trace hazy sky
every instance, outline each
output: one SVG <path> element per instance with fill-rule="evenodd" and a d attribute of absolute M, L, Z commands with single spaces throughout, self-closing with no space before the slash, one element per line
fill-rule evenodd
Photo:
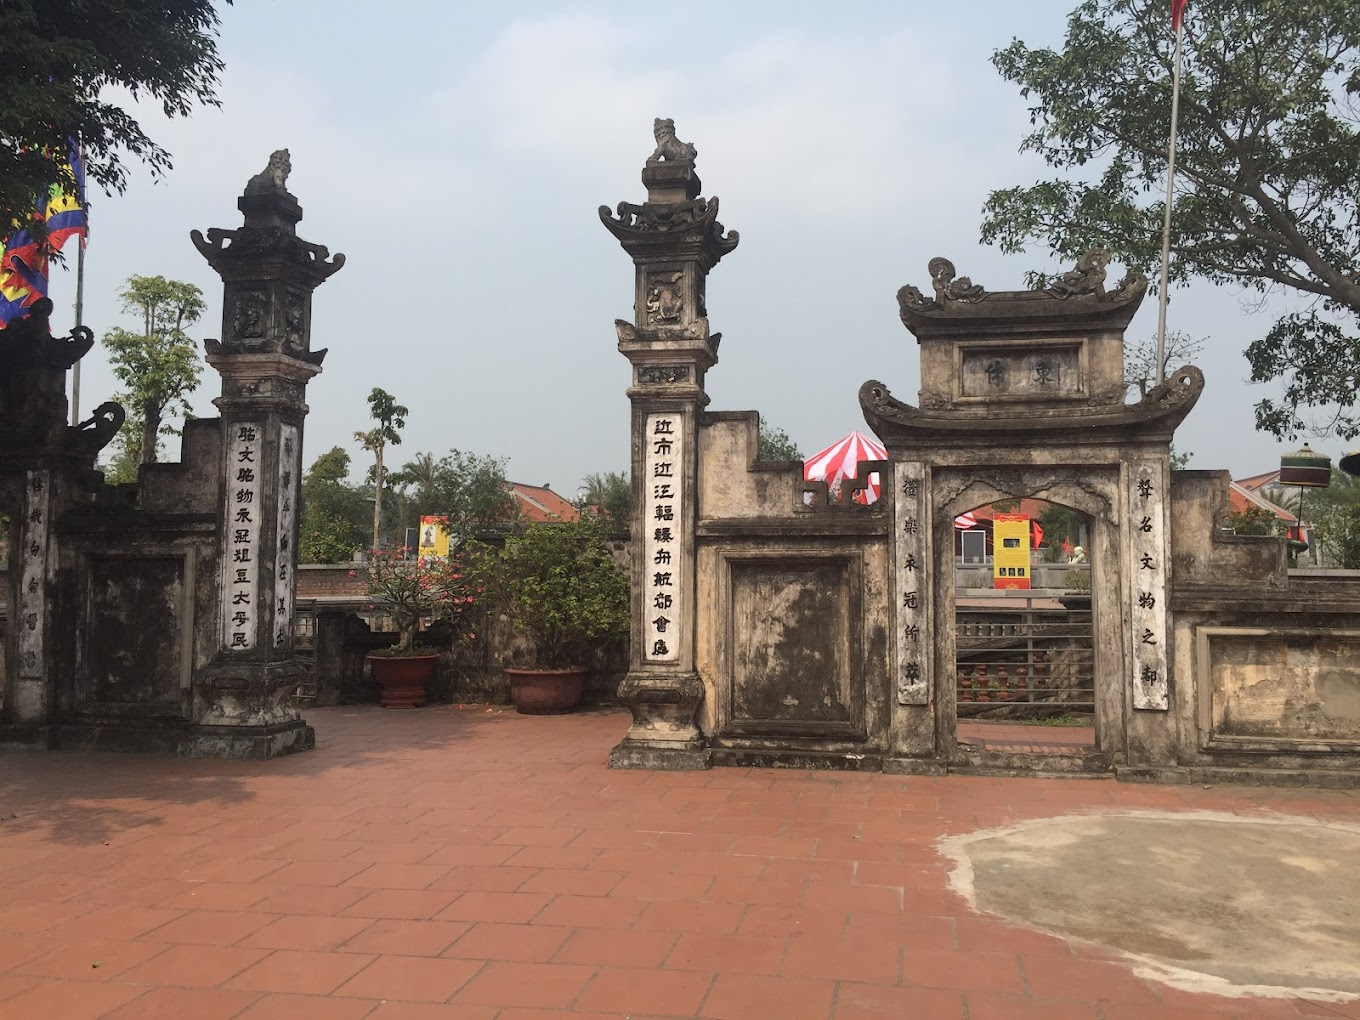
<path fill-rule="evenodd" d="M 629 367 L 615 347 L 614 318 L 632 318 L 633 265 L 597 218 L 597 206 L 645 197 L 639 178 L 655 116 L 674 117 L 679 138 L 697 145 L 705 194 L 721 197 L 723 222 L 742 242 L 712 273 L 707 291 L 711 325 L 724 334 L 720 364 L 707 376 L 712 410 L 756 409 L 811 453 L 863 424 L 856 391 L 867 378 L 883 379 L 900 399 L 916 400 L 917 345 L 898 320 L 894 293 L 905 282 L 927 287 L 926 261 L 939 254 L 991 290 L 1020 288 L 1026 268 L 1054 268 L 1045 251 L 1011 258 L 978 243 L 981 206 L 989 190 L 1044 178 L 1044 165 L 1015 151 L 1029 124 L 1024 100 L 991 68 L 989 54 L 1018 35 L 1033 44 L 1058 43 L 1073 0 L 844 3 L 692 3 L 675 9 L 629 3 L 361 3 L 344 0 L 242 0 L 222 12 L 223 106 L 173 123 L 144 108 L 142 125 L 174 154 L 174 171 L 160 183 L 139 169 L 126 196 L 93 195 L 85 315 L 97 334 L 124 321 L 115 295 L 129 274 L 159 274 L 199 284 L 211 309 L 194 336 L 219 336 L 221 284 L 189 242 L 189 229 L 240 225 L 234 200 L 276 147 L 292 150 L 290 188 L 304 208 L 301 236 L 347 255 L 347 266 L 315 293 L 313 346 L 330 348 L 324 372 L 309 384 L 305 461 L 340 443 L 365 462 L 351 434 L 368 426 L 365 398 L 374 385 L 387 389 L 412 412 L 396 461 L 453 447 L 509 458 L 508 476 L 573 494 L 586 472 L 627 469 Z M 1273 389 L 1250 386 L 1243 348 L 1271 323 L 1270 313 L 1249 310 L 1249 295 L 1198 283 L 1172 294 L 1170 326 L 1205 339 L 1206 392 L 1176 440 L 1196 468 L 1227 467 L 1239 476 L 1274 468 L 1281 446 L 1253 431 L 1251 405 Z M 117 388 L 98 349 L 84 360 L 83 413 Z M 56 269 L 51 287 L 59 323 L 74 299 L 73 273 Z M 1130 328 L 1131 340 L 1153 335 L 1157 308 L 1150 297 Z M 210 416 L 219 378 L 208 368 L 194 405 Z M 1336 456 L 1341 443 L 1315 444 Z"/>

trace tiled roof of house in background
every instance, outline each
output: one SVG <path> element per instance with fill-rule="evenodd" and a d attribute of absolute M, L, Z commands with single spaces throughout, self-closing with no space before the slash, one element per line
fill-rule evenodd
<path fill-rule="evenodd" d="M 1234 484 L 1253 492 L 1274 484 L 1278 484 L 1279 474 L 1279 468 L 1274 470 L 1234 481 Z"/>
<path fill-rule="evenodd" d="M 579 517 L 579 512 L 573 504 L 565 498 L 552 490 L 547 485 L 535 486 L 512 482 L 508 482 L 509 488 L 523 519 L 532 522 L 575 522 Z"/>
<path fill-rule="evenodd" d="M 1246 484 L 1254 479 L 1248 479 L 1243 482 L 1234 481 L 1230 482 L 1229 505 L 1233 512 L 1240 513 L 1253 506 L 1273 513 L 1278 519 L 1291 524 L 1296 523 L 1297 519 L 1293 513 L 1261 495 Z M 1266 476 L 1255 476 L 1259 478 Z"/>

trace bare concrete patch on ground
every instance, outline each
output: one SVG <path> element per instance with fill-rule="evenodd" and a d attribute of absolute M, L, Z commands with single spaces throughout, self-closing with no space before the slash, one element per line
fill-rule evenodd
<path fill-rule="evenodd" d="M 1062 936 L 1099 944 L 1129 955 L 1139 975 L 1190 991 L 1226 995 L 1306 996 L 1335 999 L 1360 997 L 1360 828 L 1285 816 L 1248 817 L 1214 812 L 1141 812 L 1046 818 L 943 840 L 939 849 L 957 863 L 950 884 L 978 910 Z"/>

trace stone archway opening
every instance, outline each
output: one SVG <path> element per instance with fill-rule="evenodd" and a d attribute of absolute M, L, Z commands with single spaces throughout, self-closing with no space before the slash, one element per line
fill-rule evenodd
<path fill-rule="evenodd" d="M 952 670 L 954 723 L 958 751 L 1081 757 L 1100 751 L 1096 685 L 1095 622 L 1091 577 L 1092 518 L 1073 508 L 1040 498 L 1001 500 L 973 508 L 954 519 L 954 661 Z"/>

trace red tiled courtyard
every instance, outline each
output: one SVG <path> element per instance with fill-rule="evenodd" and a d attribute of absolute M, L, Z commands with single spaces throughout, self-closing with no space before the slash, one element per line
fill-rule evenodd
<path fill-rule="evenodd" d="M 544 719 L 445 705 L 407 714 L 366 708 L 311 710 L 320 746 L 313 752 L 265 764 L 58 753 L 0 756 L 0 1018 L 99 1018 L 459 1020 L 872 1020 L 1227 1020 L 1231 1018 L 1360 1017 L 1360 1003 L 1197 996 L 1140 979 L 1110 952 L 1013 927 L 975 913 L 947 887 L 947 864 L 933 849 L 937 838 L 1034 817 L 1117 808 L 1272 810 L 1329 820 L 1360 821 L 1360 802 L 1353 793 L 1124 785 L 1101 781 L 869 775 L 728 769 L 696 774 L 613 772 L 602 764 L 628 718 L 612 711 Z"/>

